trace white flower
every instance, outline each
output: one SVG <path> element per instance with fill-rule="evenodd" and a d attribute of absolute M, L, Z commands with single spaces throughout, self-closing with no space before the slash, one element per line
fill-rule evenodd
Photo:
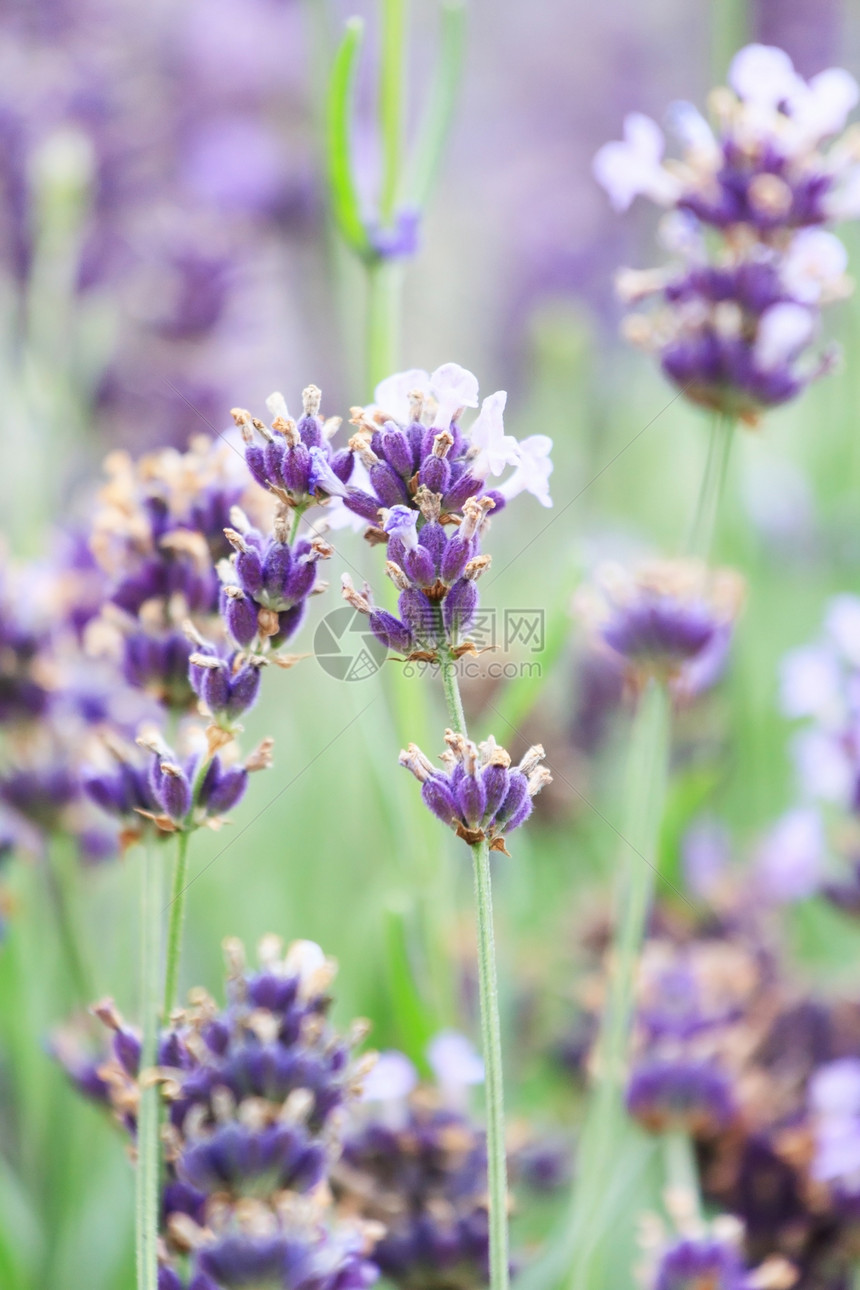
<path fill-rule="evenodd" d="M 762 314 L 753 348 L 753 356 L 756 363 L 761 369 L 768 371 L 793 360 L 811 338 L 814 330 L 814 321 L 810 310 L 799 304 L 786 302 L 773 305 Z"/>
<path fill-rule="evenodd" d="M 277 390 L 266 399 L 266 406 L 273 421 L 278 419 L 282 419 L 286 421 L 290 419 L 288 408 L 284 395 Z"/>
<path fill-rule="evenodd" d="M 504 433 L 503 415 L 507 396 L 506 391 L 498 391 L 483 400 L 481 411 L 470 429 L 469 436 L 471 445 L 479 450 L 470 465 L 470 472 L 483 481 L 489 476 L 499 477 L 508 465 L 514 465 L 518 460 L 518 445 L 515 438 Z"/>
<path fill-rule="evenodd" d="M 825 630 L 845 658 L 854 666 L 860 667 L 860 597 L 845 593 L 833 597 L 829 603 L 825 618 Z"/>
<path fill-rule="evenodd" d="M 848 116 L 857 103 L 860 92 L 856 81 L 846 70 L 838 68 L 831 68 L 813 77 L 808 84 L 800 81 L 788 104 L 792 122 L 808 144 L 814 144 L 843 130 Z"/>
<path fill-rule="evenodd" d="M 860 1059 L 852 1056 L 833 1061 L 820 1067 L 812 1077 L 809 1086 L 809 1106 L 815 1114 L 835 1117 L 860 1116 Z"/>
<path fill-rule="evenodd" d="M 782 662 L 780 670 L 781 709 L 788 718 L 814 717 L 832 723 L 840 719 L 842 707 L 840 672 L 832 653 L 824 647 L 812 645 L 798 648 L 788 653 Z"/>
<path fill-rule="evenodd" d="M 685 149 L 691 150 L 704 160 L 719 161 L 722 155 L 719 144 L 708 122 L 693 104 L 686 101 L 676 101 L 668 108 L 667 119 L 670 128 L 677 137 Z"/>
<path fill-rule="evenodd" d="M 783 261 L 781 272 L 781 279 L 787 291 L 800 302 L 815 304 L 840 284 L 846 271 L 848 259 L 846 248 L 839 238 L 823 229 L 807 228 L 798 232 L 792 239 Z"/>
<path fill-rule="evenodd" d="M 413 550 L 418 546 L 417 527 L 418 512 L 403 505 L 397 505 L 383 512 L 383 528 L 388 535 L 399 539 L 407 549 Z"/>
<path fill-rule="evenodd" d="M 427 1047 L 427 1058 L 445 1100 L 454 1105 L 463 1105 L 466 1091 L 470 1086 L 483 1083 L 485 1076 L 483 1061 L 467 1037 L 453 1030 L 445 1030 L 436 1035 Z"/>
<path fill-rule="evenodd" d="M 549 477 L 553 469 L 553 464 L 549 455 L 553 447 L 552 439 L 545 435 L 538 434 L 526 438 L 518 443 L 518 456 L 514 473 L 501 485 L 499 490 L 507 502 L 524 491 L 532 493 L 544 507 L 553 506 L 549 491 Z"/>
<path fill-rule="evenodd" d="M 391 376 L 378 383 L 374 392 L 374 407 L 400 424 L 407 425 L 411 419 L 409 395 L 414 389 L 430 394 L 431 377 L 424 369 L 411 369 Z"/>
<path fill-rule="evenodd" d="M 380 1053 L 375 1064 L 364 1080 L 362 1091 L 362 1100 L 386 1102 L 405 1099 L 412 1091 L 418 1082 L 417 1072 L 412 1062 L 402 1053 L 396 1050 L 388 1050 Z"/>
<path fill-rule="evenodd" d="M 429 378 L 430 391 L 437 404 L 432 426 L 446 430 L 454 418 L 463 408 L 474 408 L 478 406 L 479 385 L 476 377 L 466 369 L 454 363 L 446 363 L 436 369 Z"/>
<path fill-rule="evenodd" d="M 680 194 L 680 184 L 662 165 L 664 142 L 662 133 L 652 118 L 640 113 L 632 113 L 624 118 L 624 141 L 610 142 L 603 146 L 594 157 L 592 168 L 595 177 L 608 194 L 612 205 L 618 211 L 626 210 L 637 195 L 645 195 L 660 204 L 670 205 Z"/>
<path fill-rule="evenodd" d="M 759 849 L 756 859 L 757 875 L 766 895 L 780 902 L 789 903 L 805 899 L 813 894 L 818 886 L 823 872 L 824 834 L 821 818 L 815 809 L 800 807 L 787 812 L 771 829 Z"/>
<path fill-rule="evenodd" d="M 777 107 L 781 103 L 791 99 L 803 83 L 795 72 L 791 59 L 784 51 L 776 47 L 750 43 L 734 56 L 729 69 L 728 81 L 739 97 L 747 102 L 763 106 Z"/>

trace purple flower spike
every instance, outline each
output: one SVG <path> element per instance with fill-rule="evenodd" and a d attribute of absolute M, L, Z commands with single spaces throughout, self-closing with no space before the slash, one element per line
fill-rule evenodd
<path fill-rule="evenodd" d="M 549 771 L 540 765 L 544 751 L 538 744 L 528 751 L 518 767 L 510 771 L 510 755 L 491 739 L 479 745 L 449 730 L 445 736 L 447 749 L 442 758 L 444 770 L 437 769 L 415 744 L 400 753 L 400 764 L 410 770 L 422 785 L 422 798 L 430 810 L 471 846 L 487 839 L 492 850 L 505 850 L 504 833 L 510 832 L 526 819 L 531 809 L 531 800 L 550 779 Z"/>

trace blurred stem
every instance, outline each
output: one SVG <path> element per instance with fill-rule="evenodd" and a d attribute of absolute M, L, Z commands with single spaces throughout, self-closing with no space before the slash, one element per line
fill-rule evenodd
<path fill-rule="evenodd" d="M 572 1202 L 571 1245 L 574 1254 L 570 1290 L 584 1290 L 601 1285 L 610 1215 L 601 1212 L 611 1187 L 626 1123 L 623 1093 L 629 1035 L 633 1016 L 635 975 L 645 931 L 657 870 L 658 837 L 664 801 L 669 741 L 670 700 L 665 686 L 652 679 L 642 696 L 631 735 L 628 767 L 627 810 L 622 835 L 626 845 L 623 876 L 619 885 L 622 903 L 615 920 L 615 931 L 610 960 L 612 972 L 597 1050 L 596 1077 L 587 1108 Z"/>
<path fill-rule="evenodd" d="M 664 1156 L 666 1181 L 668 1186 L 674 1194 L 673 1199 L 683 1217 L 697 1220 L 701 1220 L 701 1199 L 698 1168 L 696 1160 L 694 1144 L 689 1134 L 683 1130 L 674 1130 L 664 1134 Z"/>
<path fill-rule="evenodd" d="M 382 182 L 380 194 L 380 217 L 383 225 L 389 225 L 395 214 L 398 194 L 405 113 L 405 48 L 407 9 L 405 0 L 381 0 L 382 20 L 382 41 L 379 98 L 380 131 L 382 147 Z"/>
<path fill-rule="evenodd" d="M 394 260 L 376 259 L 366 263 L 367 295 L 366 332 L 366 352 L 368 397 L 372 397 L 376 384 L 396 371 L 399 363 L 403 274 L 403 267 Z"/>
<path fill-rule="evenodd" d="M 90 975 L 81 947 L 77 923 L 75 918 L 66 870 L 66 856 L 57 856 L 55 847 L 49 846 L 45 857 L 44 870 L 49 898 L 56 924 L 58 936 L 78 1006 L 86 1006 L 96 998 Z"/>
<path fill-rule="evenodd" d="M 159 1086 L 147 1078 L 157 1061 L 159 1020 L 163 906 L 161 849 L 157 841 L 147 840 L 141 860 L 141 897 L 140 918 L 141 940 L 141 1010 L 142 1040 L 139 1077 L 140 1093 L 137 1128 L 136 1245 L 137 1290 L 157 1290 L 158 1276 L 157 1250 L 159 1215 Z"/>
<path fill-rule="evenodd" d="M 685 545 L 688 554 L 705 562 L 709 560 L 713 543 L 736 423 L 735 418 L 719 412 L 714 414 L 712 421 L 706 461 L 695 512 Z"/>
<path fill-rule="evenodd" d="M 485 840 L 472 846 L 474 872 L 482 1045 L 485 1068 L 489 1216 L 490 1286 L 493 1290 L 506 1290 L 509 1282 L 507 1168 L 505 1136 L 502 1049 L 493 920 L 491 874 L 488 844 Z M 454 659 L 443 664 L 442 673 L 445 695 L 452 729 L 466 737 L 467 730 Z"/>
<path fill-rule="evenodd" d="M 176 1000 L 187 890 L 188 850 L 190 835 L 188 831 L 182 830 L 177 833 L 177 848 L 173 876 L 169 914 L 163 1005 L 163 1020 L 168 1021 Z M 208 766 L 208 759 L 203 764 Z"/>

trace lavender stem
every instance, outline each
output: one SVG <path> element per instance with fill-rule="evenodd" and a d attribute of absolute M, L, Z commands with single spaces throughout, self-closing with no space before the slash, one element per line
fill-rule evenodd
<path fill-rule="evenodd" d="M 146 1073 L 156 1065 L 158 1044 L 163 907 L 161 854 L 157 843 L 147 841 L 141 860 L 140 944 L 141 948 L 140 979 L 142 1039 L 140 1062 L 140 1097 L 137 1122 L 136 1231 L 137 1290 L 157 1290 L 158 1276 L 157 1246 L 158 1242 L 160 1154 L 159 1149 L 159 1092 L 157 1084 L 147 1080 Z"/>

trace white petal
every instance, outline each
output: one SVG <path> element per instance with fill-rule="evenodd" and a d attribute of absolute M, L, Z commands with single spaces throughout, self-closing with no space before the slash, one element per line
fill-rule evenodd
<path fill-rule="evenodd" d="M 784 100 L 789 99 L 797 89 L 799 81 L 790 58 L 784 51 L 776 47 L 757 44 L 752 44 L 740 50 L 733 59 L 729 69 L 728 81 L 739 97 L 747 101 L 775 106 Z"/>
<path fill-rule="evenodd" d="M 553 505 L 549 490 L 549 477 L 553 469 L 553 464 L 549 455 L 552 449 L 552 440 L 546 435 L 534 435 L 522 440 L 518 446 L 518 461 L 515 471 L 501 486 L 499 490 L 507 501 L 525 491 L 532 493 L 544 507 L 549 507 Z"/>
<path fill-rule="evenodd" d="M 684 147 L 703 153 L 718 155 L 720 150 L 713 132 L 708 122 L 693 104 L 685 101 L 677 101 L 670 105 L 667 116 L 668 123 L 672 131 L 678 138 Z"/>
<path fill-rule="evenodd" d="M 459 1100 L 461 1092 L 467 1087 L 484 1082 L 484 1063 L 469 1039 L 457 1031 L 449 1030 L 438 1033 L 428 1046 L 427 1057 L 437 1082 L 445 1092 L 455 1100 Z"/>
<path fill-rule="evenodd" d="M 414 390 L 422 390 L 429 395 L 431 378 L 427 372 L 421 369 L 412 369 L 389 377 L 378 384 L 374 393 L 374 403 L 377 408 L 402 424 L 409 424 L 410 418 L 409 393 Z"/>
<path fill-rule="evenodd" d="M 830 1062 L 820 1067 L 809 1082 L 809 1101 L 811 1109 L 817 1114 L 829 1116 L 860 1115 L 860 1059 L 852 1056 Z"/>
<path fill-rule="evenodd" d="M 763 886 L 764 894 L 778 901 L 787 903 L 808 898 L 816 891 L 822 876 L 825 844 L 822 822 L 817 810 L 801 807 L 787 812 L 771 829 L 759 849 L 756 859 L 757 876 Z"/>
<path fill-rule="evenodd" d="M 479 387 L 477 379 L 471 372 L 455 363 L 446 363 L 436 369 L 430 376 L 430 391 L 438 405 L 433 423 L 436 427 L 447 429 L 456 413 L 462 408 L 473 408 L 478 406 Z"/>
<path fill-rule="evenodd" d="M 787 290 L 798 300 L 808 303 L 815 303 L 821 298 L 822 292 L 836 285 L 843 276 L 847 267 L 848 259 L 846 248 L 839 238 L 823 229 L 809 228 L 800 231 L 793 237 L 785 256 L 780 275 Z"/>
<path fill-rule="evenodd" d="M 505 391 L 498 391 L 483 400 L 481 412 L 469 431 L 471 444 L 479 450 L 471 465 L 472 471 L 477 478 L 484 479 L 490 476 L 499 477 L 507 466 L 518 462 L 519 451 L 516 439 L 504 433 L 503 415 L 507 396 Z"/>
<path fill-rule="evenodd" d="M 825 618 L 825 629 L 846 659 L 854 665 L 860 667 L 860 597 L 845 593 L 835 597 L 830 601 Z"/>
<path fill-rule="evenodd" d="M 860 166 L 851 166 L 840 178 L 834 191 L 826 195 L 824 202 L 827 215 L 834 220 L 852 219 L 860 217 Z"/>
<path fill-rule="evenodd" d="M 809 98 L 806 109 L 811 126 L 814 125 L 817 140 L 840 132 L 844 127 L 848 116 L 857 103 L 860 92 L 856 81 L 845 69 L 831 68 L 816 75 L 809 82 Z"/>
<path fill-rule="evenodd" d="M 592 165 L 594 176 L 608 194 L 613 207 L 618 210 L 626 210 L 637 195 L 646 195 L 656 202 L 670 204 L 677 196 L 681 186 L 661 165 L 664 142 L 659 126 L 651 118 L 639 113 L 631 113 L 624 120 L 624 141 L 605 144 L 595 156 Z"/>
<path fill-rule="evenodd" d="M 273 421 L 279 418 L 285 420 L 289 420 L 289 413 L 287 404 L 283 394 L 277 391 L 269 396 L 266 400 L 266 406 Z"/>
<path fill-rule="evenodd" d="M 783 659 L 780 669 L 781 708 L 785 716 L 793 719 L 812 716 L 827 721 L 837 721 L 842 708 L 839 668 L 831 651 L 821 646 L 800 647 L 792 651 Z"/>
<path fill-rule="evenodd" d="M 767 371 L 793 359 L 813 335 L 814 323 L 812 313 L 802 305 L 786 302 L 771 306 L 761 316 L 754 345 L 754 358 L 758 365 Z"/>
<path fill-rule="evenodd" d="M 392 1101 L 407 1097 L 415 1087 L 418 1081 L 417 1073 L 413 1064 L 403 1053 L 396 1050 L 388 1050 L 380 1053 L 375 1064 L 364 1080 L 362 1095 L 363 1101 Z"/>

